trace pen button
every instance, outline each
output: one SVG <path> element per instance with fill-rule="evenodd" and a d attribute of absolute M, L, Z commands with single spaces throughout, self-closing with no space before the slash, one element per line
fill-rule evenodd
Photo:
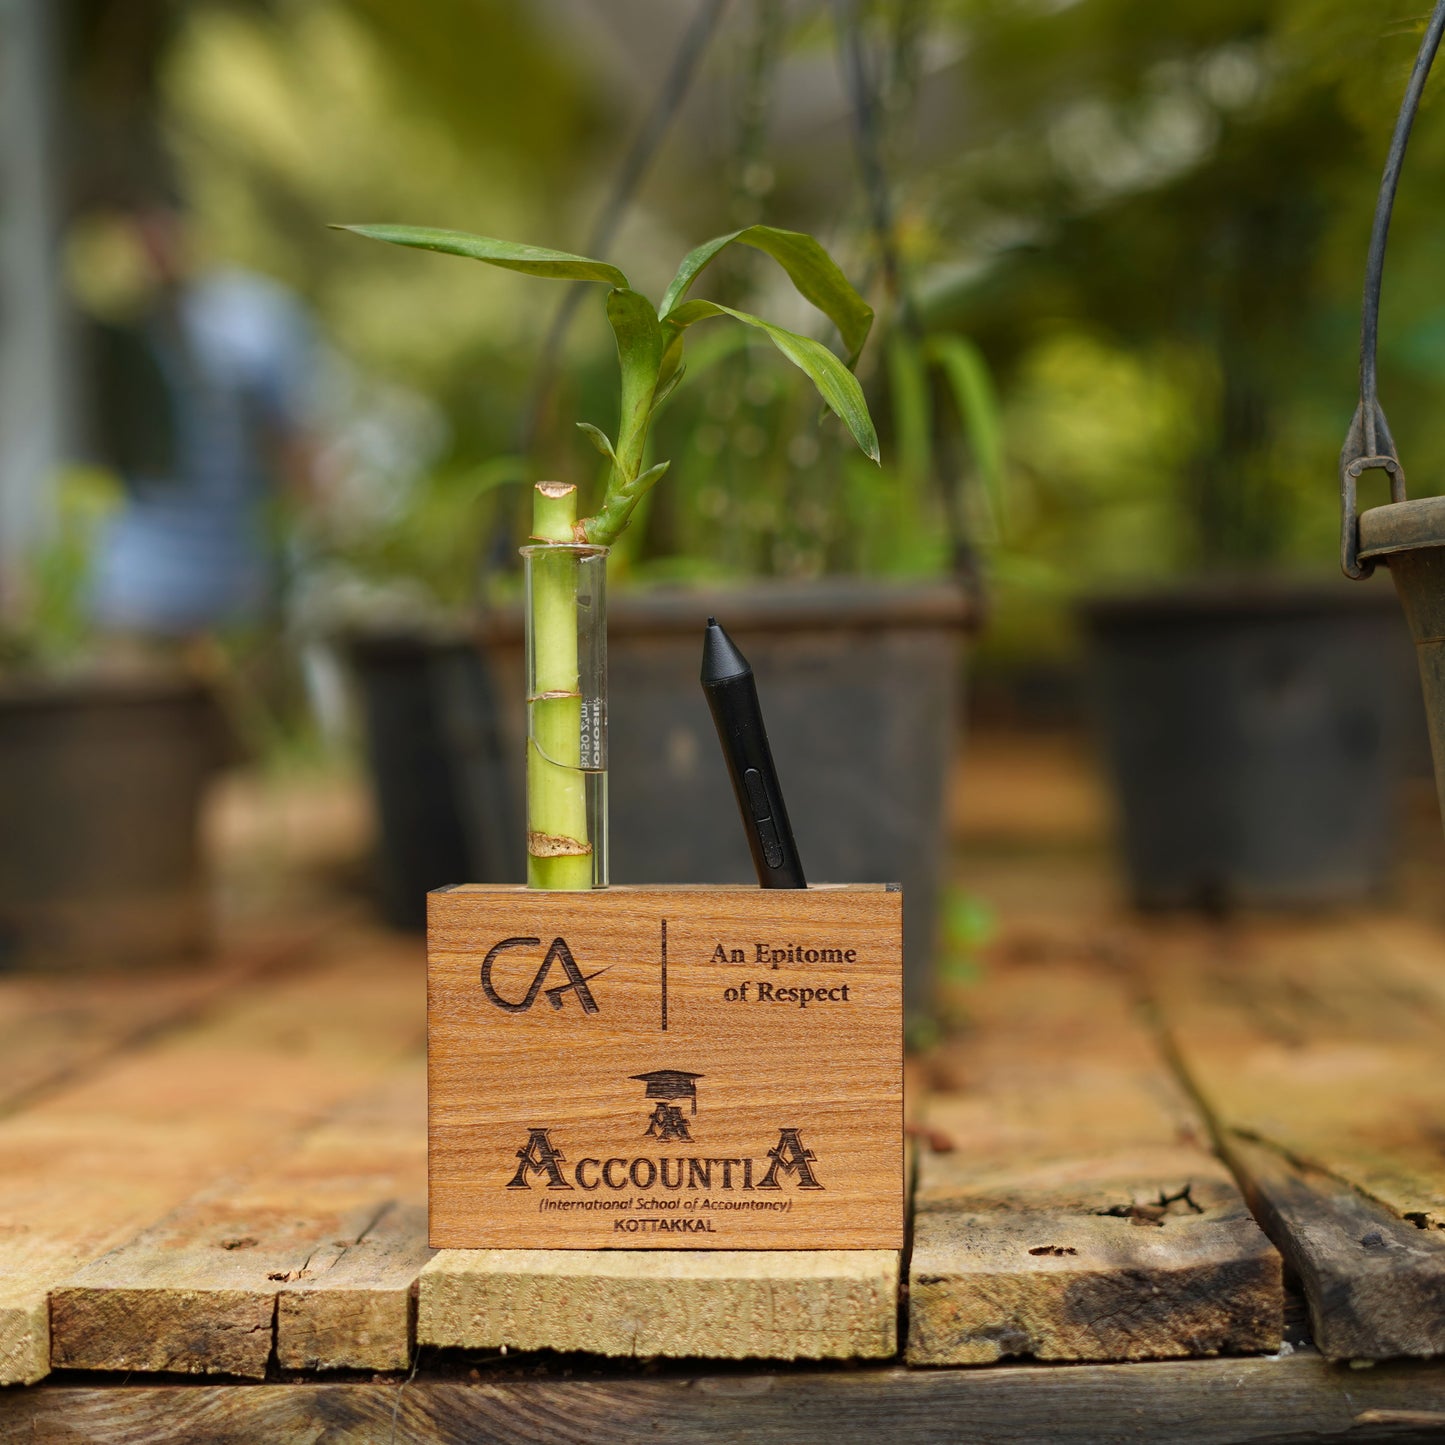
<path fill-rule="evenodd" d="M 776 868 L 782 864 L 784 857 L 780 839 L 773 821 L 769 818 L 758 820 L 757 826 L 759 839 L 762 844 L 765 861 L 769 867 Z"/>
<path fill-rule="evenodd" d="M 744 783 L 754 818 L 760 821 L 769 817 L 771 813 L 761 774 L 756 768 L 748 768 L 744 774 Z"/>

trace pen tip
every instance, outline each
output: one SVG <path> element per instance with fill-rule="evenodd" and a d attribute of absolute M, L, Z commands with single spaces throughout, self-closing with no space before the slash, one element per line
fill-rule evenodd
<path fill-rule="evenodd" d="M 709 617 L 708 626 L 705 630 L 703 648 L 702 681 L 708 684 L 748 674 L 751 670 L 746 659 L 737 648 L 735 644 L 714 617 Z"/>

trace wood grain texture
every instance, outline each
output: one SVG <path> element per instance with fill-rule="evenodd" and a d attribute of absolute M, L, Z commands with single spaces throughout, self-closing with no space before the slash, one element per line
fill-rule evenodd
<path fill-rule="evenodd" d="M 418 1048 L 421 1025 L 421 963 L 408 946 L 339 934 L 288 978 L 239 993 L 141 1050 L 117 1057 L 0 1124 L 0 1383 L 39 1379 L 50 1368 L 49 1294 L 96 1256 L 117 1248 L 197 1192 L 289 1143 L 343 1100 L 375 1081 L 379 1067 Z"/>
<path fill-rule="evenodd" d="M 1290 928 L 1260 922 L 1218 931 L 1209 939 L 1166 937 L 1155 951 L 1154 991 L 1180 1063 L 1204 1102 L 1226 1155 L 1234 1162 L 1267 1226 L 1304 1285 L 1320 1347 L 1337 1358 L 1380 1359 L 1445 1351 L 1445 1069 L 1445 938 L 1415 924 L 1359 917 Z"/>
<path fill-rule="evenodd" d="M 1143 1365 L 1017 1366 L 963 1370 L 876 1368 L 584 1378 L 480 1370 L 472 1380 L 419 1377 L 407 1383 L 131 1386 L 123 1389 L 48 1385 L 0 1393 L 0 1437 L 38 1445 L 195 1445 L 252 1445 L 259 1441 L 324 1441 L 328 1445 L 370 1445 L 426 1441 L 438 1445 L 633 1445 L 642 1439 L 657 1445 L 818 1445 L 819 1441 L 869 1441 L 900 1445 L 1041 1445 L 1099 1445 L 1103 1442 L 1187 1440 L 1192 1445 L 1295 1445 L 1327 1438 L 1363 1445 L 1438 1439 L 1445 1419 L 1445 1364 L 1387 1365 L 1366 1371 L 1341 1370 L 1306 1352 L 1283 1358 L 1182 1361 Z"/>
<path fill-rule="evenodd" d="M 349 1104 L 290 1148 L 267 1153 L 258 1168 L 214 1185 L 129 1242 L 79 1270 L 51 1296 L 52 1366 L 94 1370 L 161 1371 L 263 1377 L 275 1346 L 277 1362 L 287 1368 L 405 1368 L 411 1357 L 411 1289 L 430 1252 L 425 1246 L 423 1070 L 420 1056 L 377 1092 Z"/>
<path fill-rule="evenodd" d="M 1283 1301 L 1281 1261 L 1253 1220 L 1228 1171 L 1204 1144 L 1204 1125 L 1168 1071 L 1120 978 L 1081 964 L 1051 963 L 1045 960 L 994 969 L 976 993 L 971 1030 L 940 1051 L 934 1069 L 941 1092 L 926 1105 L 917 1180 L 908 1308 L 908 1360 L 914 1364 L 982 1364 L 1017 1355 L 1045 1360 L 1130 1360 L 1274 1350 L 1282 1337 Z"/>
<path fill-rule="evenodd" d="M 245 940 L 213 960 L 151 973 L 132 971 L 91 975 L 22 973 L 0 978 L 0 1115 L 13 1111 L 45 1090 L 80 1077 L 116 1053 L 138 1045 L 184 1023 L 249 979 L 258 979 L 298 958 L 318 938 L 315 928 L 295 928 Z"/>
<path fill-rule="evenodd" d="M 1232 1135 L 1226 1151 L 1258 1215 L 1302 1285 L 1309 1305 L 1313 1341 L 1325 1356 L 1338 1360 L 1422 1357 L 1445 1354 L 1445 1236 L 1412 1225 L 1335 1177 L 1291 1163 L 1273 1148 Z"/>
<path fill-rule="evenodd" d="M 290 1171 L 298 1204 L 326 1198 L 327 1188 L 370 1202 L 375 1211 L 364 1233 L 321 1269 L 306 1270 L 283 1284 L 277 1297 L 276 1356 L 278 1367 L 291 1370 L 358 1369 L 395 1370 L 409 1366 L 414 1352 L 417 1278 L 434 1252 L 428 1247 L 425 1196 L 425 1088 L 423 1060 L 417 1059 L 375 1093 L 344 1109 L 300 1151 L 299 1168 Z"/>
<path fill-rule="evenodd" d="M 538 1350 L 641 1357 L 805 1359 L 888 1358 L 895 1354 L 900 1256 L 891 1251 L 759 1251 L 670 1252 L 485 1250 L 440 1252 L 421 1274 L 418 1310 L 418 1342 L 447 1348 Z"/>
<path fill-rule="evenodd" d="M 427 1226 L 425 1202 L 389 1202 L 363 1233 L 322 1272 L 285 1284 L 277 1297 L 276 1362 L 281 1369 L 311 1371 L 337 1369 L 398 1370 L 410 1364 L 415 1341 L 416 1290 L 419 1273 L 434 1252 L 426 1245 Z"/>
<path fill-rule="evenodd" d="M 863 886 L 790 891 L 749 888 L 618 888 L 584 895 L 470 886 L 431 894 L 428 977 L 431 1243 L 440 1247 L 767 1249 L 782 1248 L 899 1249 L 902 1243 L 901 893 Z"/>
<path fill-rule="evenodd" d="M 1257 923 L 1218 932 L 1204 940 L 1178 939 L 1158 951 L 1154 986 L 1166 1024 L 1193 1081 L 1221 1122 L 1353 1184 L 1403 1217 L 1435 1230 L 1445 1227 L 1445 1068 L 1445 937 L 1434 930 L 1401 921 L 1360 917 L 1287 927 Z"/>

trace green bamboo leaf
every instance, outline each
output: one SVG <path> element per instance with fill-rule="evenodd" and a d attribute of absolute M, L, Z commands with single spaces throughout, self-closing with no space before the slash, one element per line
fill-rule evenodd
<path fill-rule="evenodd" d="M 586 422 L 577 422 L 576 426 L 586 434 L 592 442 L 595 448 L 616 466 L 617 460 L 613 444 L 606 433 L 596 426 Z"/>
<path fill-rule="evenodd" d="M 503 268 L 539 277 L 600 282 L 625 289 L 629 283 L 621 270 L 607 263 L 559 251 L 444 229 L 386 224 L 369 225 L 341 225 L 334 228 L 392 244 L 470 258 Z"/>
<path fill-rule="evenodd" d="M 609 488 L 599 511 L 583 523 L 585 538 L 595 545 L 612 546 L 629 524 L 634 513 L 649 491 L 670 467 L 670 461 L 662 461 L 630 480 Z"/>
<path fill-rule="evenodd" d="M 662 325 L 665 341 L 663 356 L 659 372 L 659 386 L 667 384 L 682 366 L 684 339 L 682 329 L 663 321 Z"/>
<path fill-rule="evenodd" d="M 840 333 L 849 356 L 848 367 L 854 366 L 871 328 L 874 313 L 819 242 L 808 234 L 756 225 L 704 242 L 685 257 L 657 312 L 665 320 L 671 319 L 698 274 L 730 244 L 744 244 L 770 254 L 783 268 L 800 294 L 832 320 Z"/>
<path fill-rule="evenodd" d="M 1001 520 L 1003 516 L 1003 453 L 1000 411 L 986 362 L 976 346 L 960 335 L 946 334 L 931 337 L 926 345 L 929 359 L 940 367 L 947 380 L 995 518 Z"/>
<path fill-rule="evenodd" d="M 687 366 L 679 366 L 666 380 L 662 381 L 656 389 L 651 411 L 655 414 L 680 383 L 687 371 Z"/>
<path fill-rule="evenodd" d="M 862 389 L 856 378 L 837 356 L 818 342 L 763 320 L 757 316 L 708 301 L 693 300 L 673 309 L 669 317 L 670 324 L 683 328 L 714 316 L 728 316 L 762 331 L 780 352 L 809 376 L 825 403 L 843 422 L 864 454 L 877 463 L 880 458 L 878 440 Z"/>
<path fill-rule="evenodd" d="M 634 478 L 641 464 L 648 424 L 664 358 L 670 339 L 647 297 L 629 289 L 621 288 L 609 292 L 606 311 L 615 336 L 621 372 L 621 402 L 615 467 L 608 491 Z"/>
<path fill-rule="evenodd" d="M 634 485 L 638 500 L 669 470 L 671 464 L 670 460 L 665 460 L 652 466 L 638 477 Z"/>

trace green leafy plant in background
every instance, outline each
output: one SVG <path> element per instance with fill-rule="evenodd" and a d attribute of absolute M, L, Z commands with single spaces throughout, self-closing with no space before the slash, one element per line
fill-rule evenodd
<path fill-rule="evenodd" d="M 877 362 L 868 390 L 887 455 L 874 466 L 837 427 L 820 433 L 812 425 L 811 397 L 758 362 L 757 349 L 729 345 L 743 328 L 715 332 L 689 352 L 689 378 L 709 377 L 669 406 L 655 437 L 661 454 L 674 457 L 674 481 L 644 504 L 619 547 L 628 582 L 718 581 L 760 576 L 804 578 L 827 574 L 906 579 L 942 577 L 958 564 L 959 531 L 986 553 L 988 574 L 1012 570 L 1017 559 L 1010 550 L 1001 421 L 986 363 L 967 338 L 946 332 L 917 339 L 897 328 L 879 344 L 875 323 Z"/>
<path fill-rule="evenodd" d="M 96 547 L 101 530 L 121 501 L 120 485 L 112 475 L 97 468 L 71 467 L 59 474 L 55 486 L 56 509 L 52 533 L 31 557 L 20 580 L 13 620 L 0 620 L 0 669 L 28 670 L 61 667 L 81 660 L 93 643 L 88 605 Z"/>
<path fill-rule="evenodd" d="M 605 284 L 607 317 L 615 338 L 621 383 L 616 435 L 584 422 L 579 425 L 609 464 L 606 483 L 595 512 L 580 517 L 575 485 L 541 482 L 534 488 L 533 535 L 538 542 L 609 547 L 629 524 L 638 506 L 669 468 L 669 461 L 647 464 L 647 439 L 658 410 L 682 379 L 684 343 L 690 327 L 710 319 L 731 319 L 758 331 L 810 379 L 826 406 L 839 417 L 858 448 L 875 463 L 879 460 L 878 440 L 863 392 L 852 370 L 871 328 L 874 313 L 821 245 L 810 235 L 756 224 L 715 238 L 689 251 L 657 306 L 631 286 L 623 271 L 608 263 L 554 250 L 448 230 L 394 225 L 358 225 L 339 228 L 392 244 L 448 254 L 543 278 Z M 529 699 L 528 788 L 528 883 L 535 888 L 586 889 L 591 883 L 591 851 L 581 773 L 580 695 L 577 660 L 575 573 L 568 568 L 546 568 L 539 576 L 534 601 L 536 671 L 548 679 L 544 694 Z M 846 363 L 819 342 L 744 311 L 688 295 L 701 272 L 733 244 L 754 247 L 776 260 L 801 295 L 833 322 L 849 355 Z M 533 739 L 548 738 L 549 768 Z"/>
<path fill-rule="evenodd" d="M 924 1051 L 937 1044 L 950 1029 L 964 1026 L 968 1016 L 967 1000 L 969 992 L 981 982 L 985 969 L 985 952 L 998 933 L 996 912 L 983 898 L 958 888 L 950 888 L 944 899 L 940 937 L 939 979 L 941 986 L 939 1015 L 917 1021 L 909 1027 L 907 1043 L 911 1051 Z"/>
<path fill-rule="evenodd" d="M 433 465 L 400 489 L 395 504 L 384 518 L 364 513 L 346 518 L 346 529 L 337 528 L 326 540 L 328 559 L 338 560 L 369 589 L 379 587 L 371 579 L 384 579 L 379 588 L 388 610 L 388 622 L 396 623 L 398 606 L 403 614 L 434 621 L 452 616 L 476 601 L 480 538 L 488 528 L 505 526 L 504 512 L 514 488 L 530 476 L 526 460 L 519 455 L 501 454 L 481 463 Z M 342 602 L 340 616 L 344 625 L 372 614 L 376 601 L 365 593 Z"/>
<path fill-rule="evenodd" d="M 916 341 L 901 330 L 889 339 L 888 364 L 900 469 L 921 476 L 927 471 L 934 433 L 931 371 L 940 374 L 960 419 L 993 512 L 1002 516 L 1003 448 L 997 401 L 987 364 L 976 346 L 956 333 L 928 335 Z"/>
<path fill-rule="evenodd" d="M 948 452 L 955 441 L 941 403 L 951 407 L 959 438 L 969 456 L 969 467 L 959 466 L 957 457 L 944 458 L 943 475 L 952 478 L 968 476 L 978 479 L 993 538 L 1002 533 L 1004 513 L 1004 453 L 999 408 L 990 372 L 981 351 L 967 338 L 954 332 L 915 332 L 900 325 L 888 338 L 887 355 L 888 394 L 891 403 L 896 459 L 896 491 L 913 505 L 896 509 L 915 532 L 928 489 L 939 477 L 941 451 Z M 953 480 L 954 494 L 940 498 L 943 507 L 955 514 L 951 528 L 957 541 L 973 534 L 978 518 L 964 518 L 969 503 L 960 481 Z M 959 571 L 965 559 L 954 557 L 953 566 Z"/>

